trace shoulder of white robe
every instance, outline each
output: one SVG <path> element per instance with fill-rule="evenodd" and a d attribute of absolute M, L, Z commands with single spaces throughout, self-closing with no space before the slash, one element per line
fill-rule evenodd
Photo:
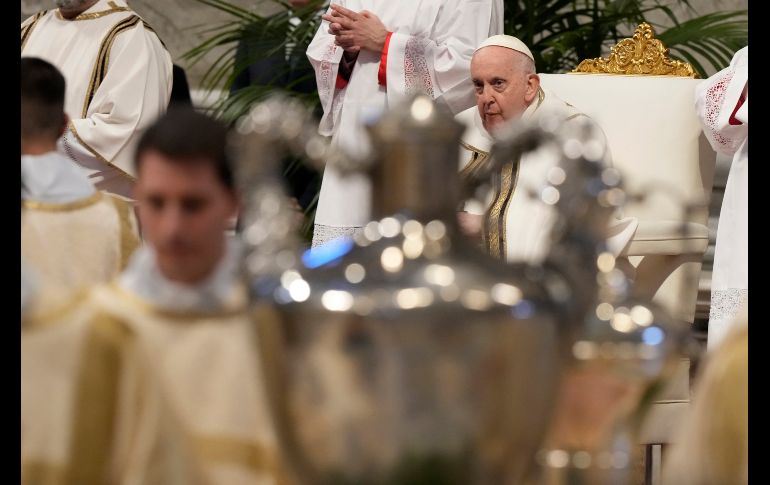
<path fill-rule="evenodd" d="M 21 50 L 23 51 L 27 41 L 38 23 L 49 11 L 43 10 L 34 15 L 27 18 L 21 25 Z"/>

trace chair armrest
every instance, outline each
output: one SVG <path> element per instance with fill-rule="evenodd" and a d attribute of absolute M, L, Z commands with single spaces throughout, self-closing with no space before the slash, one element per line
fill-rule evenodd
<path fill-rule="evenodd" d="M 679 221 L 663 220 L 655 220 L 653 221 L 640 221 L 634 237 L 620 255 L 625 256 L 670 255 L 693 254 L 704 254 L 709 242 L 709 232 L 708 227 L 702 224 L 690 222 L 683 224 Z"/>

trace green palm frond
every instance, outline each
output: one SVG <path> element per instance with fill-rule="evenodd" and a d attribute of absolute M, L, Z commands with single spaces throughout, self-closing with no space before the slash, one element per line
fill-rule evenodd
<path fill-rule="evenodd" d="M 701 16 L 684 22 L 658 34 L 658 38 L 669 48 L 672 55 L 682 57 L 692 64 L 702 77 L 706 77 L 707 71 L 697 58 L 696 54 L 700 56 L 710 64 L 713 70 L 720 70 L 727 66 L 736 51 L 748 44 L 747 27 L 747 10 L 735 12 L 720 12 Z"/>
<path fill-rule="evenodd" d="M 634 30 L 639 23 L 646 21 L 654 26 L 661 40 L 670 47 L 673 54 L 692 63 L 701 76 L 707 76 L 707 65 L 712 71 L 721 69 L 727 65 L 732 54 L 747 43 L 747 11 L 720 12 L 696 17 L 680 23 L 672 7 L 679 5 L 694 15 L 695 11 L 689 0 L 668 1 L 653 0 L 509 0 L 505 3 L 505 32 L 518 37 L 530 47 L 540 72 L 565 72 L 575 67 L 581 60 L 606 55 L 610 47 Z M 663 16 L 665 24 L 650 22 L 649 19 Z M 700 60 L 705 60 L 706 66 Z"/>
<path fill-rule="evenodd" d="M 279 12 L 271 15 L 261 15 L 245 9 L 224 0 L 194 0 L 232 16 L 230 21 L 214 27 L 207 27 L 208 38 L 184 54 L 182 58 L 192 65 L 199 63 L 215 50 L 220 54 L 206 70 L 201 81 L 202 87 L 210 91 L 216 90 L 229 91 L 235 79 L 253 63 L 287 51 L 287 46 L 292 46 L 290 56 L 304 53 L 317 30 L 320 23 L 319 12 L 322 8 L 323 0 L 313 0 L 302 8 L 291 10 L 286 2 L 279 0 L 269 0 L 282 8 Z M 259 101 L 263 95 L 256 96 L 256 90 L 251 90 L 230 102 L 223 100 L 214 107 L 215 113 L 231 121 L 248 110 L 248 106 L 243 100 Z M 239 44 L 248 46 L 247 55 L 237 59 L 236 51 Z M 290 29 L 289 21 L 292 14 L 299 19 L 299 24 Z M 292 91 L 293 86 L 280 86 L 290 94 L 300 95 Z M 280 79 L 280 73 L 276 73 L 276 80 Z"/>

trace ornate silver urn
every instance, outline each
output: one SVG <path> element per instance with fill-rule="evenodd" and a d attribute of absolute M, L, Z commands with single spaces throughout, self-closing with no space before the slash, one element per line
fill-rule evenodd
<path fill-rule="evenodd" d="M 558 212 L 551 253 L 543 265 L 504 264 L 480 253 L 474 244 L 459 236 L 456 220 L 460 188 L 457 171 L 457 149 L 461 128 L 426 96 L 416 96 L 369 127 L 378 160 L 369 165 L 355 164 L 323 145 L 305 116 L 274 101 L 259 106 L 241 126 L 241 154 L 249 179 L 262 185 L 251 189 L 243 228 L 253 295 L 272 310 L 262 314 L 260 334 L 269 398 L 283 453 L 296 482 L 304 484 L 521 484 L 550 479 L 549 463 L 560 464 L 565 451 L 552 419 L 568 357 L 601 355 L 602 342 L 616 337 L 612 323 L 592 324 L 601 303 L 621 301 L 602 242 L 616 199 L 620 178 L 601 164 L 594 133 L 586 126 L 564 134 L 555 120 L 545 117 L 540 125 L 522 126 L 508 134 L 497 146 L 498 160 L 539 149 L 558 162 L 540 196 Z M 340 240 L 298 255 L 288 234 L 270 229 L 288 218 L 286 206 L 275 191 L 276 183 L 252 167 L 254 159 L 276 161 L 279 142 L 314 160 L 333 158 L 338 167 L 369 170 L 372 182 L 374 218 L 354 240 Z M 627 377 L 660 370 L 653 366 L 630 365 Z M 644 340 L 638 321 L 634 332 L 625 331 L 619 341 Z M 631 323 L 640 317 L 642 303 L 627 308 Z M 600 354 L 580 352 L 595 344 Z M 623 306 L 615 304 L 612 313 L 623 313 Z M 657 323 L 656 311 L 645 306 Z M 577 423 L 567 412 L 567 424 Z"/>
<path fill-rule="evenodd" d="M 372 179 L 374 219 L 355 240 L 340 240 L 303 253 L 302 263 L 273 274 L 275 285 L 255 284 L 254 293 L 277 308 L 277 318 L 262 322 L 262 341 L 273 412 L 284 454 L 297 482 L 305 484 L 493 484 L 522 483 L 535 466 L 534 458 L 546 430 L 561 375 L 566 302 L 571 298 L 563 276 L 539 266 L 503 265 L 478 251 L 474 244 L 459 235 L 456 220 L 460 187 L 457 171 L 457 148 L 462 128 L 426 96 L 416 96 L 406 105 L 386 114 L 369 128 L 378 158 L 368 168 Z M 247 216 L 244 234 L 260 219 Z"/>
<path fill-rule="evenodd" d="M 623 485 L 636 483 L 640 461 L 639 429 L 656 395 L 673 371 L 685 348 L 687 325 L 674 320 L 667 312 L 647 299 L 634 297 L 632 284 L 619 263 L 598 235 L 605 232 L 612 209 L 623 203 L 626 196 L 621 187 L 619 173 L 603 164 L 604 148 L 597 144 L 603 138 L 593 123 L 587 120 L 560 126 L 545 117 L 538 125 L 510 130 L 495 147 L 495 160 L 514 158 L 534 142 L 538 149 L 560 154 L 562 162 L 553 169 L 539 195 L 557 208 L 561 216 L 553 234 L 571 243 L 554 246 L 546 263 L 563 273 L 573 290 L 572 325 L 568 326 L 573 333 L 554 411 L 547 436 L 537 458 L 540 469 L 530 482 L 545 485 Z"/>

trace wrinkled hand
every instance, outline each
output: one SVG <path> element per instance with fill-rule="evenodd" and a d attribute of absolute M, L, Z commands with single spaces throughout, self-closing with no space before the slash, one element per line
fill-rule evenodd
<path fill-rule="evenodd" d="M 388 31 L 379 18 L 369 11 L 356 12 L 338 5 L 330 5 L 331 13 L 323 15 L 322 18 L 330 23 L 329 33 L 335 36 L 335 44 L 343 48 L 346 52 L 355 53 L 362 49 L 380 53 L 384 47 Z"/>

